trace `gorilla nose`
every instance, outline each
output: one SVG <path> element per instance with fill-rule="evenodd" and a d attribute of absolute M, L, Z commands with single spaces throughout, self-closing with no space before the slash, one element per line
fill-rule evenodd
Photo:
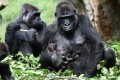
<path fill-rule="evenodd" d="M 37 21 L 40 22 L 41 22 L 41 19 L 39 17 Z"/>
<path fill-rule="evenodd" d="M 65 19 L 64 24 L 65 26 L 69 26 L 70 25 L 70 21 L 67 19 Z"/>
<path fill-rule="evenodd" d="M 65 22 L 64 24 L 65 26 L 69 26 L 70 24 L 70 22 Z"/>

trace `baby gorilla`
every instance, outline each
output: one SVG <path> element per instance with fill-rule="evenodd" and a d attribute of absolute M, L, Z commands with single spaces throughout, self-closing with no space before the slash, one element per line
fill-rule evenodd
<path fill-rule="evenodd" d="M 57 45 L 54 43 L 50 43 L 48 46 L 47 53 L 52 56 L 50 56 L 51 58 L 52 63 L 56 63 L 54 65 L 56 64 L 56 66 L 60 66 L 64 69 L 66 65 L 67 67 L 68 63 L 73 61 L 79 59 L 79 56 L 80 52 L 77 52 L 73 54 L 69 54 L 69 52 L 67 55 L 63 47 L 61 50 L 57 50 Z M 82 46 L 81 48 L 83 48 Z M 79 53 L 79 54 L 78 55 L 78 53 Z M 59 56 L 58 57 L 58 55 L 59 55 Z"/>
<path fill-rule="evenodd" d="M 13 79 L 12 74 L 10 70 L 9 64 L 2 63 L 0 62 L 0 73 L 2 80 L 14 80 L 14 77 Z M 8 54 L 9 50 L 7 44 L 0 42 L 0 61 L 3 60 Z"/>
<path fill-rule="evenodd" d="M 0 42 L 0 61 L 4 59 L 8 54 L 9 49 L 7 45 L 7 44 Z"/>
<path fill-rule="evenodd" d="M 56 52 L 56 47 L 58 47 L 54 44 L 56 43 L 52 43 L 48 45 L 48 53 L 53 54 L 57 53 Z"/>

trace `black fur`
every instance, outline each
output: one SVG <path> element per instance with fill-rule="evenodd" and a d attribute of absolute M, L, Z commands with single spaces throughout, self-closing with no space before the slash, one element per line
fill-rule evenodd
<path fill-rule="evenodd" d="M 12 74 L 9 67 L 9 64 L 2 63 L 0 62 L 0 73 L 2 80 L 14 80 L 14 77 L 13 79 Z M 7 44 L 0 42 L 0 61 L 2 60 L 8 55 L 9 51 Z"/>
<path fill-rule="evenodd" d="M 87 77 L 91 77 L 95 75 L 96 75 L 97 69 L 97 65 L 100 61 L 104 59 L 106 63 L 105 62 L 105 66 L 108 68 L 111 67 L 115 65 L 115 56 L 114 52 L 110 49 L 104 49 L 102 42 L 97 33 L 93 27 L 89 19 L 85 15 L 81 14 L 77 14 L 75 10 L 73 5 L 69 2 L 67 1 L 63 1 L 58 4 L 56 8 L 55 17 L 56 17 L 54 22 L 48 27 L 46 33 L 46 37 L 44 41 L 46 41 L 46 47 L 44 47 L 42 52 L 41 55 L 40 64 L 41 62 L 41 68 L 51 68 L 56 71 L 60 70 L 61 68 L 64 72 L 65 69 L 69 69 L 73 71 L 73 73 L 78 75 L 83 74 Z M 50 47 L 48 46 L 52 43 L 53 43 L 56 45 L 56 49 L 55 49 L 52 51 L 50 51 Z"/>
<path fill-rule="evenodd" d="M 42 45 L 43 40 L 46 26 L 45 22 L 42 21 L 40 17 L 40 11 L 34 6 L 30 4 L 24 4 L 22 7 L 20 14 L 20 16 L 13 22 L 8 25 L 6 29 L 5 41 L 8 45 L 10 49 L 10 53 L 14 55 L 15 55 L 19 52 L 17 51 L 20 51 L 24 54 L 22 55 L 26 55 L 27 53 L 31 53 L 35 54 L 33 55 L 37 57 L 41 53 Z"/>

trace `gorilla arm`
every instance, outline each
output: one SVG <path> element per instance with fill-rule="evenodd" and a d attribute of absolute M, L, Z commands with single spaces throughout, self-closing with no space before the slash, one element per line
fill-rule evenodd
<path fill-rule="evenodd" d="M 16 22 L 12 22 L 14 23 L 11 23 L 7 26 L 5 36 L 5 41 L 9 47 L 10 51 L 10 52 L 14 53 L 14 49 L 15 51 L 16 49 L 18 48 L 14 46 L 19 44 L 17 44 L 18 40 L 16 43 L 17 38 L 15 36 L 16 30 L 17 32 L 20 28 L 20 25 Z"/>
<path fill-rule="evenodd" d="M 22 29 L 18 30 L 15 35 L 18 39 L 23 41 L 30 42 L 37 40 L 36 39 L 37 31 L 34 29 L 32 28 L 28 30 Z"/>
<path fill-rule="evenodd" d="M 42 51 L 41 54 L 40 62 L 41 64 L 41 68 L 47 68 L 51 67 L 52 68 L 56 71 L 58 71 L 62 64 L 63 60 L 61 56 L 62 55 L 56 54 L 58 53 L 52 54 L 54 53 L 49 53 L 46 51 Z"/>
<path fill-rule="evenodd" d="M 90 54 L 88 56 L 86 67 L 85 76 L 90 77 L 94 76 L 97 69 L 97 64 L 99 63 L 103 56 L 102 57 L 104 49 L 104 48 L 98 34 L 97 33 L 93 27 L 90 21 L 86 16 L 80 15 L 79 14 L 79 19 L 82 19 L 80 20 L 82 21 L 79 20 L 80 24 L 81 25 L 79 25 L 81 30 L 83 33 L 84 35 L 85 33 L 86 39 L 87 40 L 91 41 L 88 43 L 91 45 L 90 50 Z"/>
<path fill-rule="evenodd" d="M 49 48 L 48 44 L 49 45 L 50 45 L 49 41 L 53 38 L 56 33 L 57 29 L 55 26 L 55 24 L 51 24 L 47 26 L 45 30 L 45 34 L 43 42 L 44 45 L 42 49 L 40 61 L 41 65 L 41 68 L 46 68 L 50 67 L 56 70 L 60 70 L 58 69 L 62 63 L 63 59 L 62 59 L 61 55 L 59 55 L 56 51 L 55 53 L 50 51 Z"/>
<path fill-rule="evenodd" d="M 37 28 L 34 27 L 29 29 L 20 29 L 20 30 L 16 32 L 16 36 L 19 37 L 17 38 L 23 41 L 30 42 L 36 42 L 34 41 L 41 43 L 42 39 L 43 41 L 45 31 L 46 25 L 43 21 L 40 22 L 43 24 L 39 25 L 40 28 L 37 27 Z M 23 27 L 24 28 L 25 26 L 26 25 L 22 25 Z M 27 28 L 28 28 L 28 27 L 27 26 Z"/>
<path fill-rule="evenodd" d="M 44 45 L 43 41 L 45 34 L 46 25 L 42 20 L 42 25 L 38 26 L 41 27 L 36 29 L 36 35 L 35 33 L 31 39 L 33 38 L 33 39 L 32 43 L 30 40 L 30 44 L 33 50 L 33 53 L 36 57 L 40 55 L 38 54 L 40 54 L 42 49 Z"/>
<path fill-rule="evenodd" d="M 43 43 L 43 40 L 45 36 L 46 24 L 45 22 L 41 21 L 40 29 L 37 28 L 36 31 L 37 29 L 36 41 L 40 43 Z"/>

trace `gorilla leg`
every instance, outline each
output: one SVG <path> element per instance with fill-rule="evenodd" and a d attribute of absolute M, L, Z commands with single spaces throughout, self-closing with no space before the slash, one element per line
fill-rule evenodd
<path fill-rule="evenodd" d="M 32 53 L 32 49 L 29 43 L 27 42 L 21 42 L 20 44 L 19 51 L 21 51 L 24 56 L 25 56 L 30 53 Z"/>
<path fill-rule="evenodd" d="M 74 75 L 75 73 L 78 77 L 79 76 L 81 72 L 80 69 L 80 64 L 79 60 L 75 60 L 77 61 L 74 61 L 68 64 L 66 68 L 64 69 L 68 69 L 72 71 Z"/>
<path fill-rule="evenodd" d="M 115 58 L 115 54 L 113 50 L 109 48 L 105 48 L 104 56 L 105 64 L 104 66 L 108 69 L 111 67 L 115 66 L 116 61 Z"/>

